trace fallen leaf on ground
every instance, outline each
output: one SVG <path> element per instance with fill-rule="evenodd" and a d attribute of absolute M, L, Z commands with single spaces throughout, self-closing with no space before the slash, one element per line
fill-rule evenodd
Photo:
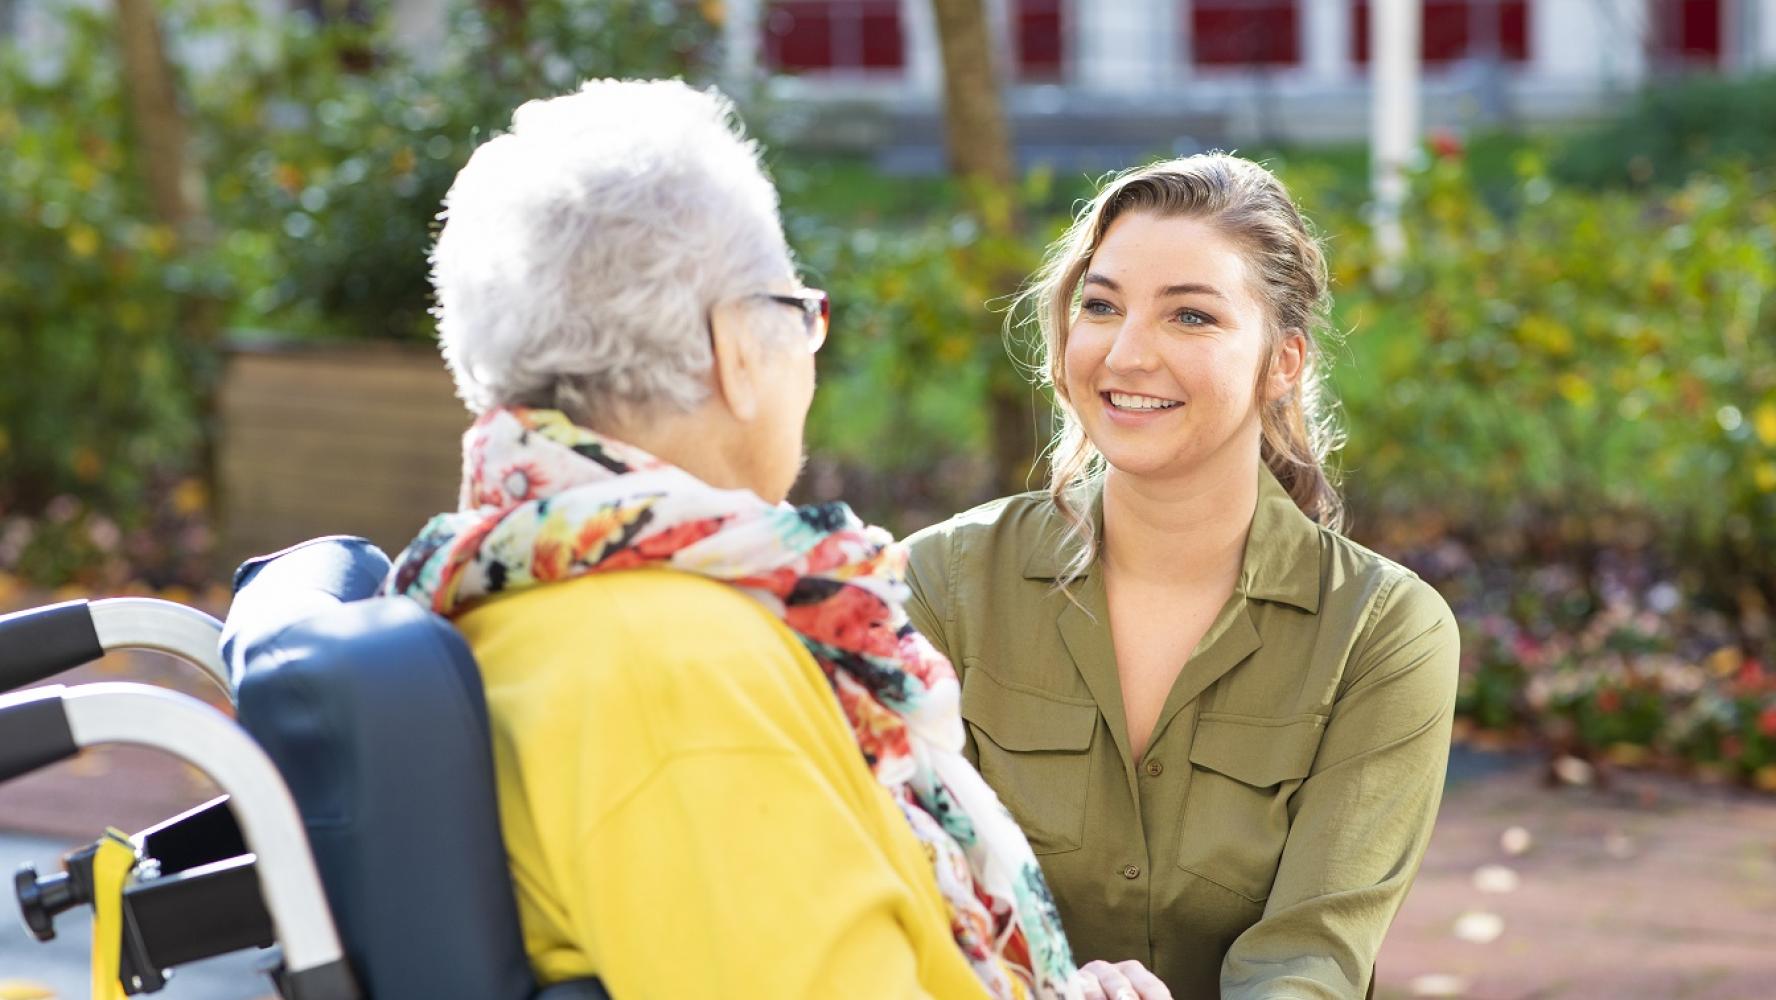
<path fill-rule="evenodd" d="M 1454 998 L 1464 996 L 1469 988 L 1467 980 L 1463 977 L 1451 974 L 1428 974 L 1415 977 L 1410 984 L 1411 995 L 1415 997 L 1444 998 Z"/>
<path fill-rule="evenodd" d="M 1520 877 L 1516 871 L 1501 865 L 1485 865 L 1474 871 L 1473 882 L 1476 889 L 1482 892 L 1500 894 L 1513 892 L 1520 886 Z"/>
<path fill-rule="evenodd" d="M 1531 847 L 1534 840 L 1528 830 L 1520 826 L 1513 826 L 1504 831 L 1501 837 L 1501 847 L 1507 855 L 1518 856 L 1525 854 Z"/>
<path fill-rule="evenodd" d="M 1578 786 L 1590 785 L 1595 779 L 1595 767 L 1583 759 L 1568 755 L 1556 759 L 1552 766 L 1553 775 L 1563 784 Z"/>
<path fill-rule="evenodd" d="M 47 987 L 40 984 L 17 980 L 0 980 L 0 1000 L 56 1000 L 56 994 Z"/>
<path fill-rule="evenodd" d="M 1455 923 L 1454 934 L 1460 940 L 1472 943 L 1483 944 L 1491 943 L 1499 938 L 1504 930 L 1504 920 L 1498 914 L 1482 911 L 1472 911 L 1462 915 Z"/>

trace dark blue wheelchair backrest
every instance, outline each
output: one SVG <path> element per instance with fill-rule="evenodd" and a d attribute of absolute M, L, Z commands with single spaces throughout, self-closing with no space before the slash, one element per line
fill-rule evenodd
<path fill-rule="evenodd" d="M 477 668 L 463 639 L 448 623 L 407 598 L 373 596 L 390 563 L 382 552 L 362 539 L 321 539 L 242 566 L 225 633 L 224 653 L 237 684 L 239 720 L 276 762 L 299 806 L 347 955 L 363 986 L 373 998 L 446 997 L 525 1000 L 537 992 L 522 943 L 498 817 L 486 705 Z"/>

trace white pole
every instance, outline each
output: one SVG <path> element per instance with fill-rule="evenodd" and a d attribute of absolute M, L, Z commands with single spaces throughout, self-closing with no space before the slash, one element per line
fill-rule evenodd
<path fill-rule="evenodd" d="M 722 87 L 731 98 L 743 103 L 751 97 L 754 84 L 759 79 L 761 37 L 764 25 L 759 0 L 727 0 L 720 6 L 723 60 L 721 73 Z"/>
<path fill-rule="evenodd" d="M 1421 0 L 1373 0 L 1370 7 L 1371 97 L 1371 161 L 1374 204 L 1373 223 L 1381 263 L 1376 278 L 1384 288 L 1398 281 L 1398 266 L 1406 248 L 1400 214 L 1408 188 L 1406 172 L 1418 154 L 1420 122 L 1419 103 Z"/>

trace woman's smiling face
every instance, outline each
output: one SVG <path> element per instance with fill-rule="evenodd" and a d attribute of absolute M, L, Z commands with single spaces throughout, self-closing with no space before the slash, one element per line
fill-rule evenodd
<path fill-rule="evenodd" d="M 1265 305 L 1252 293 L 1255 285 L 1241 250 L 1214 226 L 1198 219 L 1133 212 L 1113 221 L 1093 255 L 1083 279 L 1080 307 L 1074 318 L 1065 347 L 1065 390 L 1086 434 L 1113 468 L 1138 477 L 1186 474 L 1223 455 L 1258 454 L 1260 433 L 1258 379 L 1268 344 Z"/>

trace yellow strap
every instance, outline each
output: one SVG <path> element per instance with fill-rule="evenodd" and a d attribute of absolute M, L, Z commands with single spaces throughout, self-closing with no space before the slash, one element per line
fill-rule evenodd
<path fill-rule="evenodd" d="M 93 861 L 93 882 L 94 890 L 90 993 L 93 1000 L 125 1000 L 126 994 L 120 981 L 120 960 L 122 933 L 122 893 L 129 875 L 136 863 L 135 847 L 126 835 L 113 828 L 99 841 Z"/>

